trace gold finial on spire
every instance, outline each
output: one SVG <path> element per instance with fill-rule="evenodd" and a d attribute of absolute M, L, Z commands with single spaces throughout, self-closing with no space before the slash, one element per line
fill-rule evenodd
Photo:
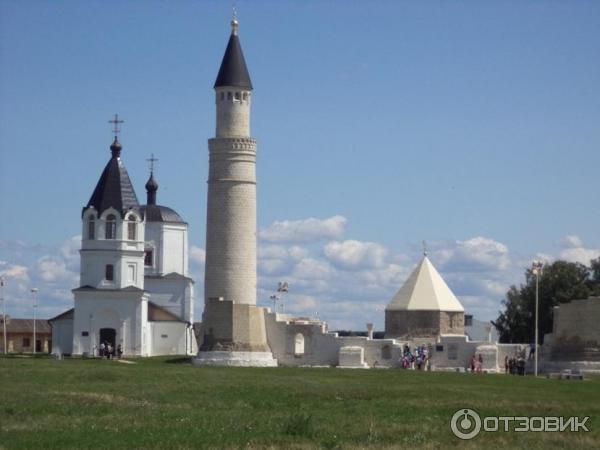
<path fill-rule="evenodd" d="M 237 31 L 239 23 L 237 19 L 237 10 L 235 4 L 232 8 L 233 15 L 231 23 L 232 35 L 237 35 Z"/>
<path fill-rule="evenodd" d="M 428 253 L 426 241 L 424 240 L 422 241 L 423 249 L 423 256 L 426 257 L 427 257 Z"/>

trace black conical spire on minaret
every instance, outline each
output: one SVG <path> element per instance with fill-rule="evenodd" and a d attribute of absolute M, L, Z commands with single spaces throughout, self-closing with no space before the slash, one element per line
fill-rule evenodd
<path fill-rule="evenodd" d="M 150 177 L 147 182 L 145 186 L 147 193 L 147 204 L 150 205 L 156 205 L 156 194 L 159 186 L 155 179 L 153 175 L 153 172 L 151 172 Z"/>
<path fill-rule="evenodd" d="M 237 34 L 238 22 L 235 13 L 231 23 L 232 31 L 214 86 L 214 88 L 225 86 L 238 87 L 250 90 L 253 88 L 242 50 L 239 38 Z"/>

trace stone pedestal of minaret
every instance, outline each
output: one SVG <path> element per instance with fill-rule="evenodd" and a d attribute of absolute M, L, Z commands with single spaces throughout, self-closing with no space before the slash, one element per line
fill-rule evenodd
<path fill-rule="evenodd" d="M 217 116 L 216 137 L 209 140 L 209 165 L 205 278 L 205 305 L 202 322 L 200 350 L 193 363 L 200 365 L 261 366 L 276 366 L 277 362 L 273 357 L 267 342 L 265 323 L 265 309 L 256 306 L 256 141 L 250 137 L 250 113 L 252 86 L 237 34 L 237 19 L 232 21 L 232 33 L 215 83 Z"/>

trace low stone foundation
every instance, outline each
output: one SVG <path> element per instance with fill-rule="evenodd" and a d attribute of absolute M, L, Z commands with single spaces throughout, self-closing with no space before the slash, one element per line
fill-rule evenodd
<path fill-rule="evenodd" d="M 227 300 L 211 298 L 206 302 L 200 332 L 201 340 L 200 351 L 251 352 L 270 352 L 271 350 L 267 343 L 264 319 L 264 308 L 246 304 L 238 304 Z"/>
<path fill-rule="evenodd" d="M 197 356 L 192 361 L 194 365 L 205 366 L 226 366 L 249 367 L 277 367 L 277 360 L 273 356 L 271 352 L 255 352 L 233 351 L 200 351 Z"/>

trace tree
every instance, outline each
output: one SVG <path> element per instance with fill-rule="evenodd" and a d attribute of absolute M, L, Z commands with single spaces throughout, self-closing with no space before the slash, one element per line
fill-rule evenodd
<path fill-rule="evenodd" d="M 600 257 L 599 257 L 591 261 L 591 266 L 592 290 L 594 290 L 594 295 L 600 295 Z"/>
<path fill-rule="evenodd" d="M 572 300 L 587 298 L 600 292 L 600 258 L 591 262 L 591 269 L 580 263 L 573 263 L 559 260 L 545 265 L 539 280 L 539 338 L 541 343 L 545 334 L 552 333 L 553 307 Z M 525 273 L 526 282 L 519 287 L 511 286 L 502 303 L 504 309 L 494 323 L 499 333 L 501 342 L 510 342 L 533 343 L 535 332 L 535 291 L 536 279 L 530 268 Z"/>

